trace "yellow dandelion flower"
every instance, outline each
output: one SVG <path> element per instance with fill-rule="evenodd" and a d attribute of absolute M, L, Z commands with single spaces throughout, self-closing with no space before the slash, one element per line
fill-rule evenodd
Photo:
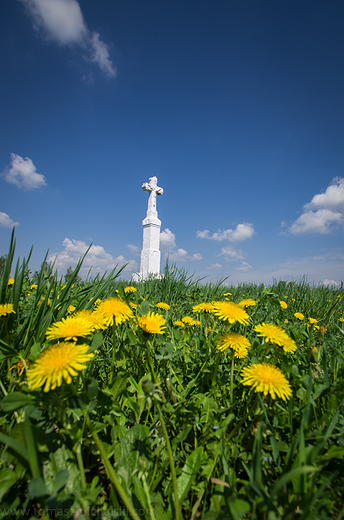
<path fill-rule="evenodd" d="M 288 306 L 286 302 L 282 301 L 279 302 L 282 309 L 287 309 Z"/>
<path fill-rule="evenodd" d="M 124 288 L 124 291 L 126 294 L 131 293 L 137 292 L 137 289 L 135 287 L 131 286 L 128 286 Z"/>
<path fill-rule="evenodd" d="M 48 340 L 54 340 L 62 338 L 66 340 L 72 340 L 76 341 L 78 337 L 84 337 L 90 334 L 94 329 L 94 325 L 84 318 L 76 317 L 70 317 L 64 318 L 59 322 L 54 323 L 46 332 L 46 336 Z"/>
<path fill-rule="evenodd" d="M 85 319 L 90 323 L 93 325 L 94 329 L 98 330 L 102 330 L 106 328 L 107 328 L 107 321 L 103 314 L 99 313 L 97 310 L 93 311 L 88 309 L 87 310 L 83 310 L 79 311 L 75 314 L 75 318 L 81 318 Z"/>
<path fill-rule="evenodd" d="M 297 312 L 293 314 L 295 315 L 294 316 L 298 319 L 302 321 L 303 319 L 304 321 L 304 315 L 302 313 L 298 312 Z"/>
<path fill-rule="evenodd" d="M 181 320 L 177 320 L 173 322 L 174 327 L 175 326 L 184 327 L 184 324 Z"/>
<path fill-rule="evenodd" d="M 277 396 L 285 400 L 290 398 L 292 394 L 292 391 L 289 383 L 282 372 L 278 367 L 265 363 L 254 364 L 244 368 L 241 373 L 242 379 L 242 384 L 251 386 L 255 392 L 263 392 L 264 395 L 270 394 L 274 400 Z"/>
<path fill-rule="evenodd" d="M 314 344 L 312 347 L 311 345 L 311 354 L 313 354 L 313 355 L 317 353 L 318 351 L 317 352 L 317 348 Z"/>
<path fill-rule="evenodd" d="M 148 314 L 137 317 L 137 321 L 139 326 L 145 333 L 152 334 L 154 333 L 159 334 L 163 334 L 165 333 L 166 325 L 165 327 L 166 321 L 162 315 L 152 312 L 148 312 Z"/>
<path fill-rule="evenodd" d="M 317 320 L 313 318 L 309 317 L 308 319 L 310 324 L 316 324 L 317 322 Z"/>
<path fill-rule="evenodd" d="M 295 302 L 296 301 L 295 298 L 292 298 L 292 301 Z"/>
<path fill-rule="evenodd" d="M 223 296 L 230 296 L 233 294 L 229 292 L 226 293 L 225 292 Z"/>
<path fill-rule="evenodd" d="M 240 347 L 238 347 L 234 352 L 234 357 L 242 359 L 248 356 L 248 349 L 242 346 Z"/>
<path fill-rule="evenodd" d="M 129 302 L 129 305 L 132 309 L 137 310 L 135 309 L 139 306 L 138 305 L 132 302 Z"/>
<path fill-rule="evenodd" d="M 203 312 L 210 313 L 214 311 L 214 307 L 213 307 L 212 303 L 208 303 L 205 302 L 201 303 L 192 307 L 192 312 L 197 313 Z"/>
<path fill-rule="evenodd" d="M 9 278 L 8 281 L 8 285 L 10 285 L 14 284 L 14 278 Z"/>
<path fill-rule="evenodd" d="M 89 361 L 95 355 L 87 352 L 89 348 L 88 345 L 77 345 L 74 343 L 68 343 L 62 342 L 54 345 L 45 350 L 38 358 L 34 364 L 27 372 L 27 377 L 30 390 L 33 390 L 44 385 L 44 393 L 61 386 L 63 379 L 69 385 L 72 380 L 72 376 L 76 376 L 78 372 L 86 368 L 85 362 Z"/>
<path fill-rule="evenodd" d="M 326 326 L 322 325 L 319 327 L 319 331 L 321 335 L 325 335 L 327 332 L 327 330 Z"/>
<path fill-rule="evenodd" d="M 15 313 L 14 309 L 13 308 L 13 304 L 0 304 L 0 316 L 4 316 L 11 313 Z"/>
<path fill-rule="evenodd" d="M 76 308 L 74 305 L 69 305 L 67 309 L 67 312 L 70 313 L 74 312 Z"/>
<path fill-rule="evenodd" d="M 167 303 L 163 302 L 159 302 L 154 306 L 162 310 L 169 310 L 170 308 L 170 307 Z"/>
<path fill-rule="evenodd" d="M 37 284 L 32 284 L 30 288 L 32 290 L 36 288 L 37 288 Z"/>
<path fill-rule="evenodd" d="M 188 324 L 191 326 L 197 326 L 201 325 L 201 322 L 198 320 L 194 320 L 194 319 Z"/>
<path fill-rule="evenodd" d="M 227 333 L 221 336 L 218 340 L 216 344 L 216 348 L 222 352 L 228 349 L 229 347 L 236 351 L 243 348 L 247 350 L 251 347 L 251 345 L 248 339 L 240 334 L 235 332 L 230 332 L 232 333 Z"/>
<path fill-rule="evenodd" d="M 181 321 L 185 324 L 191 325 L 194 320 L 190 316 L 186 316 L 184 317 L 183 317 Z"/>
<path fill-rule="evenodd" d="M 254 306 L 258 303 L 256 301 L 250 298 L 246 299 L 244 299 L 240 301 L 238 305 L 243 308 L 252 307 L 250 306 Z"/>
<path fill-rule="evenodd" d="M 339 318 L 340 323 L 341 322 L 344 322 L 344 318 L 340 317 L 342 318 Z"/>
<path fill-rule="evenodd" d="M 233 302 L 228 301 L 222 302 L 224 301 L 218 301 L 213 303 L 214 307 L 214 314 L 222 320 L 226 321 L 231 324 L 238 322 L 242 324 L 248 324 L 249 320 L 249 315 L 237 304 Z"/>
<path fill-rule="evenodd" d="M 123 301 L 121 299 L 117 298 L 110 297 L 102 301 L 98 306 L 97 311 L 103 314 L 107 319 L 107 325 L 113 325 L 114 319 L 116 324 L 118 325 L 125 321 L 133 317 L 133 313 L 129 306 Z"/>
<path fill-rule="evenodd" d="M 288 336 L 286 335 L 285 339 L 283 340 L 283 344 L 280 346 L 282 346 L 284 351 L 287 352 L 293 353 L 297 350 L 297 346 L 294 340 Z"/>
<path fill-rule="evenodd" d="M 264 337 L 266 342 L 274 343 L 282 347 L 285 340 L 287 335 L 281 328 L 276 325 L 272 324 L 267 324 L 263 323 L 258 325 L 253 329 L 257 332 L 257 337 Z"/>

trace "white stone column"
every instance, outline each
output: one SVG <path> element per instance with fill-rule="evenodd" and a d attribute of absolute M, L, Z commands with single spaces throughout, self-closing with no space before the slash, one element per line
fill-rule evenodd
<path fill-rule="evenodd" d="M 150 178 L 148 184 L 147 182 L 142 185 L 143 190 L 149 192 L 148 206 L 146 218 L 142 221 L 143 229 L 143 247 L 141 253 L 141 261 L 139 277 L 140 280 L 144 280 L 151 276 L 160 277 L 160 234 L 161 222 L 158 218 L 158 214 L 156 208 L 156 196 L 163 194 L 163 189 L 157 186 L 157 177 Z"/>

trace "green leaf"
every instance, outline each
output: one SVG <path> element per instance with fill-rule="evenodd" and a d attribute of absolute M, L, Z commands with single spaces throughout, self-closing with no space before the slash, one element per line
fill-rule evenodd
<path fill-rule="evenodd" d="M 144 315 L 149 313 L 148 312 L 150 311 L 150 303 L 149 305 L 148 301 L 142 301 L 141 305 L 138 308 L 137 306 L 137 311 L 140 315 Z"/>
<path fill-rule="evenodd" d="M 34 403 L 34 399 L 32 396 L 19 392 L 13 392 L 4 397 L 0 404 L 3 410 L 6 412 L 14 411 L 27 405 L 31 405 Z"/>
<path fill-rule="evenodd" d="M 81 486 L 80 479 L 80 472 L 76 461 L 75 454 L 63 444 L 59 445 L 61 441 L 59 438 L 58 447 L 54 446 L 53 450 L 50 451 L 49 455 L 50 461 L 44 464 L 43 467 L 44 478 L 47 486 L 48 493 L 52 494 L 56 487 L 56 476 L 63 471 L 68 471 L 69 477 L 65 485 L 66 485 L 65 492 L 79 495 Z M 62 478 L 67 474 L 63 473 L 58 480 L 58 484 L 60 483 Z"/>
<path fill-rule="evenodd" d="M 135 335 L 132 330 L 128 329 L 126 332 L 127 336 L 129 340 L 130 345 L 136 345 L 138 343 L 138 339 Z"/>
<path fill-rule="evenodd" d="M 9 469 L 5 468 L 0 471 L 0 501 L 1 501 L 3 497 L 12 486 L 16 483 L 17 479 L 16 473 Z"/>
<path fill-rule="evenodd" d="M 54 484 L 52 494 L 55 495 L 65 486 L 67 482 L 69 477 L 69 473 L 67 469 L 63 469 L 58 471 L 56 475 Z"/>
<path fill-rule="evenodd" d="M 137 510 L 143 509 L 143 510 L 147 511 L 149 510 L 149 506 L 148 504 L 146 495 L 142 484 L 139 478 L 135 475 L 134 477 L 133 475 L 134 492 L 133 497 L 133 503 Z"/>
<path fill-rule="evenodd" d="M 34 478 L 40 478 L 40 471 L 37 452 L 36 444 L 32 426 L 29 418 L 27 414 L 25 414 L 24 427 L 25 425 L 25 438 L 28 450 L 29 457 L 29 461 L 32 475 Z M 38 494 L 34 496 L 39 496 Z"/>
<path fill-rule="evenodd" d="M 173 330 L 174 339 L 177 341 L 181 341 L 183 337 L 183 335 L 181 331 L 179 331 L 181 330 L 175 327 Z"/>
<path fill-rule="evenodd" d="M 125 436 L 121 438 L 121 457 L 118 463 L 118 473 L 124 480 L 128 488 L 132 479 L 132 474 L 137 467 L 139 455 L 144 456 L 147 449 L 146 445 L 149 435 L 149 430 L 145 425 L 136 424 L 127 432 Z"/>
<path fill-rule="evenodd" d="M 17 441 L 13 439 L 7 435 L 0 432 L 0 441 L 5 444 L 15 452 L 27 462 L 29 462 L 29 456 L 27 448 L 25 447 Z"/>
<path fill-rule="evenodd" d="M 239 520 L 245 516 L 250 510 L 250 506 L 249 503 L 244 500 L 237 498 L 234 499 L 234 500 L 229 503 L 229 507 L 234 520 Z"/>
<path fill-rule="evenodd" d="M 192 483 L 195 479 L 197 475 L 200 468 L 202 459 L 203 451 L 203 447 L 199 446 L 187 457 L 186 462 L 183 467 L 180 475 L 177 480 L 177 487 L 179 500 L 181 505 L 190 488 Z"/>
<path fill-rule="evenodd" d="M 322 457 L 322 459 L 327 460 L 334 458 L 343 459 L 344 457 L 344 448 L 340 446 L 331 446 L 331 447 Z"/>
<path fill-rule="evenodd" d="M 97 381 L 93 378 L 92 378 L 87 381 L 87 396 L 90 401 L 92 401 L 96 396 L 98 392 L 98 385 Z"/>
<path fill-rule="evenodd" d="M 18 352 L 9 345 L 4 341 L 0 339 L 0 360 L 4 360 L 5 359 L 14 357 L 18 356 Z"/>
<path fill-rule="evenodd" d="M 296 393 L 296 395 L 301 401 L 305 402 L 307 401 L 308 391 L 303 387 L 300 387 Z"/>
<path fill-rule="evenodd" d="M 116 399 L 125 389 L 127 385 L 127 381 L 130 376 L 130 373 L 122 370 L 122 371 L 117 373 L 114 383 L 109 387 L 105 389 L 112 394 L 113 399 Z"/>
<path fill-rule="evenodd" d="M 282 476 L 275 484 L 272 489 L 269 500 L 268 507 L 271 505 L 275 496 L 281 488 L 296 477 L 310 473 L 319 471 L 319 468 L 312 466 L 301 466 L 291 470 L 287 473 Z"/>
<path fill-rule="evenodd" d="M 91 353 L 98 349 L 101 345 L 103 342 L 103 335 L 101 332 L 97 332 L 94 336 L 88 352 Z"/>
<path fill-rule="evenodd" d="M 328 391 L 328 387 L 326 385 L 322 384 L 318 384 L 314 393 L 313 398 L 315 400 L 319 398 L 321 396 L 326 392 Z"/>
<path fill-rule="evenodd" d="M 47 493 L 46 487 L 44 481 L 41 477 L 36 477 L 32 479 L 28 485 L 28 490 L 31 498 L 38 497 L 40 497 L 46 495 Z"/>

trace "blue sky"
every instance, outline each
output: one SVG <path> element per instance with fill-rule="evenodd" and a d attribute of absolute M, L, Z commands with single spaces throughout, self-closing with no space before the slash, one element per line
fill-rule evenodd
<path fill-rule="evenodd" d="M 214 2 L 199 0 L 149 0 L 4 0 L 0 6 L 0 65 L 1 69 L 0 144 L 0 255 L 7 253 L 12 226 L 16 225 L 17 255 L 26 256 L 34 244 L 30 268 L 37 270 L 48 248 L 61 276 L 70 265 L 74 266 L 89 244 L 93 244 L 84 266 L 83 275 L 92 267 L 93 274 L 127 263 L 126 278 L 139 269 L 143 219 L 146 214 L 148 196 L 141 185 L 155 175 L 164 192 L 156 204 L 162 224 L 161 246 L 163 267 L 166 255 L 179 266 L 209 281 L 227 277 L 230 284 L 245 282 L 272 284 L 273 280 L 296 280 L 305 275 L 310 283 L 339 283 L 344 280 L 344 31 L 344 3 L 340 0 L 221 0 Z"/>

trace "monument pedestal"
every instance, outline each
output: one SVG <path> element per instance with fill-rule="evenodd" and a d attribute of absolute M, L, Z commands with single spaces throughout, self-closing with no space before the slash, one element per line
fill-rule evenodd
<path fill-rule="evenodd" d="M 156 195 L 160 195 L 163 193 L 163 189 L 157 186 L 157 177 L 153 177 L 149 179 L 150 183 L 144 183 L 142 187 L 145 191 L 149 191 L 148 209 L 146 218 L 142 221 L 143 229 L 143 247 L 141 253 L 140 273 L 136 273 L 133 277 L 133 281 L 141 281 L 146 280 L 149 276 L 160 278 L 160 259 L 161 255 L 160 250 L 160 236 L 161 222 L 158 218 L 156 208 Z"/>
<path fill-rule="evenodd" d="M 140 275 L 143 280 L 147 279 L 151 275 L 155 277 L 160 277 L 160 260 L 161 254 L 159 249 L 160 241 L 160 237 L 161 221 L 157 218 L 151 218 L 147 217 L 142 221 L 143 229 L 143 247 L 141 253 L 141 262 Z"/>

